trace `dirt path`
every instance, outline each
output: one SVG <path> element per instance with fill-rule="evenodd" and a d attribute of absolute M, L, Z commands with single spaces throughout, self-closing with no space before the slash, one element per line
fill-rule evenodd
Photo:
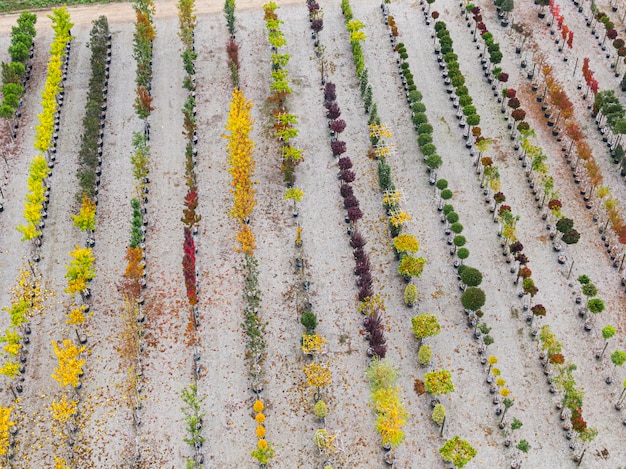
<path fill-rule="evenodd" d="M 71 298 L 64 291 L 67 285 L 64 277 L 70 258 L 68 254 L 83 238 L 78 229 L 74 227 L 70 215 L 77 207 L 75 196 L 78 185 L 75 174 L 77 166 L 80 135 L 74 129 L 81 128 L 89 75 L 89 50 L 84 46 L 89 36 L 89 26 L 75 29 L 76 39 L 72 42 L 68 73 L 73 78 L 66 81 L 64 106 L 62 107 L 56 161 L 50 181 L 50 200 L 41 253 L 41 261 L 38 266 L 49 294 L 44 307 L 44 314 L 34 320 L 30 348 L 31 352 L 22 400 L 23 407 L 28 419 L 34 423 L 24 435 L 21 448 L 23 452 L 19 460 L 27 467 L 34 461 L 45 461 L 52 463 L 52 454 L 64 456 L 64 450 L 56 450 L 59 440 L 52 434 L 51 417 L 48 408 L 53 398 L 58 399 L 62 394 L 60 385 L 50 377 L 58 363 L 50 342 L 73 338 L 74 329 L 65 325 L 65 312 Z"/>
<path fill-rule="evenodd" d="M 117 287 L 123 276 L 126 262 L 124 258 L 130 234 L 130 200 L 134 185 L 130 160 L 132 131 L 139 130 L 132 107 L 128 105 L 134 98 L 134 69 L 128 64 L 127 45 L 132 42 L 133 26 L 128 23 L 111 25 L 112 43 L 112 56 L 109 86 L 107 116 L 105 126 L 102 172 L 97 215 L 96 243 L 93 252 L 97 260 L 96 277 L 91 284 L 93 293 L 92 308 L 94 314 L 89 321 L 91 355 L 87 363 L 85 384 L 83 394 L 93 414 L 83 430 L 84 440 L 92 443 L 87 465 L 95 466 L 98 461 L 105 461 L 112 467 L 119 468 L 129 465 L 134 453 L 135 438 L 131 424 L 132 420 L 125 385 L 127 381 L 127 370 L 123 369 L 123 361 L 120 356 L 122 299 Z"/>

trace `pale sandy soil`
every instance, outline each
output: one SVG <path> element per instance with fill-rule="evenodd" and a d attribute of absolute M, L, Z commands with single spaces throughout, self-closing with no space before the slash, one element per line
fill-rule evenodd
<path fill-rule="evenodd" d="M 60 391 L 50 375 L 55 364 L 49 341 L 71 333 L 64 324 L 64 275 L 70 249 L 84 239 L 68 218 L 74 207 L 75 173 L 88 76 L 90 22 L 102 13 L 108 16 L 113 34 L 113 52 L 95 252 L 98 277 L 94 280 L 89 344 L 83 391 L 84 427 L 80 433 L 81 467 L 130 467 L 134 451 L 141 451 L 144 468 L 179 468 L 191 453 L 185 442 L 180 393 L 191 381 L 192 350 L 183 339 L 189 313 L 181 270 L 183 232 L 181 218 L 185 188 L 181 106 L 184 101 L 176 2 L 157 2 L 153 95 L 151 180 L 148 206 L 145 379 L 142 426 L 133 430 L 129 406 L 121 390 L 127 377 L 118 353 L 121 299 L 116 287 L 124 270 L 133 183 L 130 161 L 131 133 L 141 128 L 134 112 L 133 12 L 129 4 L 71 8 L 74 41 L 59 143 L 59 157 L 51 181 L 51 200 L 40 269 L 50 293 L 45 314 L 33 319 L 32 343 L 22 402 L 28 430 L 20 431 L 19 467 L 32 467 L 32 460 L 50 465 L 55 451 L 48 415 L 49 398 Z M 381 119 L 393 133 L 398 154 L 390 160 L 396 185 L 404 194 L 403 206 L 414 216 L 406 230 L 417 235 L 428 264 L 417 284 L 421 295 L 418 309 L 403 306 L 403 286 L 390 245 L 373 159 L 367 159 L 368 130 L 339 1 L 323 0 L 324 24 L 321 41 L 331 65 L 328 78 L 337 85 L 337 99 L 347 126 L 343 136 L 357 173 L 354 189 L 365 215 L 359 226 L 368 240 L 377 291 L 385 297 L 389 359 L 400 368 L 400 383 L 409 414 L 405 443 L 398 449 L 396 467 L 443 467 L 437 448 L 457 433 L 477 447 L 478 455 L 467 467 L 507 467 L 519 451 L 505 448 L 474 340 L 461 310 L 458 285 L 436 207 L 437 197 L 429 184 L 378 2 L 352 0 L 355 16 L 366 24 L 365 56 Z M 256 467 L 249 454 L 255 442 L 242 322 L 241 256 L 233 251 L 236 224 L 227 216 L 231 201 L 224 134 L 231 88 L 224 44 L 227 36 L 221 2 L 198 2 L 197 57 L 199 227 L 197 264 L 200 272 L 200 395 L 205 396 L 205 467 Z M 300 209 L 307 278 L 311 283 L 311 302 L 320 319 L 319 332 L 328 339 L 327 358 L 334 380 L 324 395 L 329 404 L 328 429 L 338 435 L 337 467 L 383 467 L 364 371 L 367 365 L 360 315 L 356 310 L 353 261 L 344 223 L 336 165 L 329 148 L 323 98 L 304 2 L 285 1 L 278 11 L 292 58 L 288 66 L 294 92 L 287 104 L 300 118 L 297 144 L 305 150 L 305 161 L 297 168 L 297 184 L 306 193 Z M 585 419 L 600 431 L 581 467 L 616 467 L 625 460 L 623 416 L 612 405 L 620 386 L 603 384 L 609 368 L 596 362 L 592 351 L 603 343 L 598 331 L 608 322 L 622 325 L 610 348 L 624 347 L 623 291 L 594 225 L 544 120 L 529 116 L 561 192 L 565 212 L 575 219 L 582 241 L 566 251 L 575 262 L 572 276 L 590 274 L 608 305 L 591 334 L 583 333 L 564 266 L 558 264 L 493 94 L 482 74 L 478 54 L 455 0 L 438 0 L 434 5 L 448 25 L 469 88 L 482 119 L 483 133 L 496 141 L 489 154 L 497 161 L 507 202 L 520 217 L 517 229 L 540 291 L 535 300 L 550 311 L 545 320 L 564 344 L 564 354 L 579 366 L 575 378 L 585 390 Z M 449 181 L 471 253 L 468 263 L 482 270 L 488 300 L 484 310 L 495 341 L 490 347 L 517 402 L 509 413 L 525 423 L 514 437 L 527 439 L 532 448 L 524 458 L 524 467 L 574 467 L 569 451 L 526 324 L 511 273 L 500 252 L 496 225 L 492 221 L 433 54 L 430 28 L 425 25 L 418 2 L 399 0 L 390 4 L 434 129 L 433 139 L 444 162 L 438 174 Z M 269 97 L 270 54 L 260 1 L 237 2 L 237 22 L 242 87 L 253 106 L 258 205 L 253 216 L 268 346 L 265 392 L 268 438 L 277 446 L 273 468 L 322 467 L 312 438 L 317 425 L 312 412 L 312 397 L 304 380 L 299 342 L 303 329 L 295 312 L 300 284 L 294 268 L 295 222 L 283 194 L 278 147 L 270 132 Z M 40 13 L 34 71 L 26 97 L 17 150 L 10 160 L 4 211 L 0 216 L 2 246 L 0 296 L 3 306 L 9 304 L 9 290 L 28 250 L 13 227 L 20 221 L 26 179 L 51 33 L 44 12 Z M 449 415 L 442 439 L 431 420 L 428 400 L 415 394 L 412 383 L 429 369 L 420 368 L 409 319 L 419 311 L 436 313 L 443 326 L 442 334 L 428 341 L 434 352 L 432 368 L 451 368 L 457 391 L 443 399 Z M 532 4 L 516 10 L 516 20 L 532 23 L 535 47 L 551 60 L 575 102 L 609 186 L 626 203 L 624 182 L 609 174 L 613 168 L 571 79 L 573 63 L 559 61 Z M 562 0 L 566 21 L 576 32 L 574 53 L 589 57 L 602 87 L 615 85 L 607 64 L 601 61 L 586 26 Z M 486 21 L 502 48 L 511 86 L 523 91 L 527 85 L 514 50 L 515 36 L 498 26 L 491 1 L 483 0 Z M 0 16 L 0 32 L 9 31 L 16 15 Z M 524 90 L 522 104 L 527 111 L 539 104 Z M 1 34 L 0 58 L 6 58 L 7 34 Z M 616 384 L 623 380 L 623 370 L 618 370 Z"/>

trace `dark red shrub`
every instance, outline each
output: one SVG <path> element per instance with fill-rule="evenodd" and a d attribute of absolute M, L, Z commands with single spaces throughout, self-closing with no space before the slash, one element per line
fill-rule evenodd
<path fill-rule="evenodd" d="M 509 74 L 504 72 L 501 72 L 498 77 L 498 80 L 504 83 L 506 83 L 507 82 L 509 78 Z"/>
<path fill-rule="evenodd" d="M 368 287 L 372 288 L 372 278 L 371 274 L 368 270 L 367 272 L 363 272 L 358 278 L 356 283 L 359 288 Z"/>
<path fill-rule="evenodd" d="M 362 248 L 367 242 L 363 235 L 359 232 L 355 230 L 351 235 L 350 242 L 350 246 L 353 248 Z"/>
<path fill-rule="evenodd" d="M 341 171 L 340 175 L 340 179 L 347 183 L 350 183 L 354 181 L 355 177 L 355 173 L 348 169 L 349 170 L 345 170 Z"/>
<path fill-rule="evenodd" d="M 520 107 L 520 102 L 518 98 L 514 97 L 509 100 L 508 105 L 510 107 L 513 109 L 516 109 Z"/>
<path fill-rule="evenodd" d="M 611 29 L 609 30 L 608 30 L 606 35 L 610 40 L 614 40 L 617 36 L 618 33 L 617 32 L 615 29 Z"/>
<path fill-rule="evenodd" d="M 331 82 L 327 82 L 325 86 L 324 93 L 324 100 L 331 103 L 335 101 L 336 99 L 336 86 L 335 84 Z"/>
<path fill-rule="evenodd" d="M 371 272 L 371 266 L 369 260 L 366 260 L 366 261 L 356 264 L 354 271 L 354 275 L 360 276 L 366 273 Z"/>
<path fill-rule="evenodd" d="M 353 195 L 344 198 L 344 209 L 348 209 L 352 207 L 357 207 L 359 206 L 359 202 L 357 198 Z"/>
<path fill-rule="evenodd" d="M 182 261 L 184 278 L 188 300 L 192 306 L 197 304 L 196 276 L 195 253 L 195 243 L 191 231 L 189 227 L 184 227 L 184 236 L 183 257 Z"/>
<path fill-rule="evenodd" d="M 331 125 L 331 129 L 338 134 L 344 131 L 346 127 L 346 122 L 342 119 L 338 119 L 334 121 L 333 121 Z"/>
<path fill-rule="evenodd" d="M 515 109 L 512 113 L 511 115 L 514 120 L 517 121 L 521 121 L 525 119 L 526 115 L 526 111 L 525 111 L 522 109 Z"/>
<path fill-rule="evenodd" d="M 359 207 L 352 207 L 347 210 L 349 220 L 354 223 L 358 221 L 358 220 L 362 218 L 363 214 Z"/>
<path fill-rule="evenodd" d="M 515 256 L 515 260 L 519 262 L 522 265 L 526 265 L 529 261 L 528 257 L 525 254 L 521 253 L 517 253 Z"/>
<path fill-rule="evenodd" d="M 353 254 L 356 263 L 364 262 L 369 260 L 368 257 L 367 253 L 365 251 L 362 247 L 357 248 L 353 249 Z"/>
<path fill-rule="evenodd" d="M 514 98 L 516 95 L 516 90 L 511 88 L 509 88 L 508 90 L 507 88 L 506 97 L 509 99 Z"/>
<path fill-rule="evenodd" d="M 331 142 L 331 148 L 334 156 L 338 156 L 344 153 L 345 153 L 346 149 L 347 149 L 346 142 L 338 140 Z M 348 182 L 352 182 L 350 181 L 345 181 Z"/>
<path fill-rule="evenodd" d="M 338 167 L 342 170 L 350 169 L 354 166 L 353 165 L 350 158 L 348 157 L 343 157 L 338 160 Z"/>
<path fill-rule="evenodd" d="M 316 18 L 318 19 L 314 19 L 311 23 L 311 29 L 317 33 L 319 33 L 323 28 L 323 20 L 320 18 Z"/>
<path fill-rule="evenodd" d="M 329 106 L 327 106 L 328 111 L 327 114 L 327 118 L 333 120 L 334 120 L 340 117 L 341 113 L 340 109 L 337 103 L 333 102 L 331 102 Z"/>
<path fill-rule="evenodd" d="M 516 241 L 510 245 L 510 251 L 515 254 L 516 253 L 521 252 L 523 249 L 523 245 L 521 242 L 517 241 Z"/>
<path fill-rule="evenodd" d="M 550 210 L 553 210 L 562 208 L 562 204 L 560 200 L 556 199 L 553 199 L 548 202 L 548 206 Z"/>
<path fill-rule="evenodd" d="M 478 15 L 479 14 L 481 10 L 480 7 L 476 6 L 471 9 L 471 13 L 474 15 Z"/>
<path fill-rule="evenodd" d="M 365 301 L 369 296 L 370 298 L 373 294 L 373 290 L 370 285 L 370 287 L 363 287 L 359 289 L 358 295 L 359 301 Z"/>
<path fill-rule="evenodd" d="M 347 184 L 343 184 L 340 188 L 340 193 L 343 198 L 353 195 L 353 189 L 351 185 Z"/>

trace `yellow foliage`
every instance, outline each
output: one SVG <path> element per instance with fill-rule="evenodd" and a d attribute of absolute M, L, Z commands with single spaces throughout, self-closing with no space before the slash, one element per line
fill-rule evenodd
<path fill-rule="evenodd" d="M 498 363 L 498 358 L 492 355 L 488 357 L 488 362 L 490 365 L 494 365 L 494 364 Z"/>
<path fill-rule="evenodd" d="M 21 348 L 22 347 L 20 343 L 11 343 L 13 344 L 8 344 L 4 346 L 3 347 L 4 351 L 8 353 L 8 354 L 12 356 L 16 356 Z"/>
<path fill-rule="evenodd" d="M 58 367 L 54 369 L 54 373 L 51 375 L 62 387 L 69 385 L 76 387 L 79 383 L 79 377 L 82 373 L 82 368 L 86 361 L 79 358 L 80 354 L 85 351 L 85 346 L 78 347 L 69 339 L 63 340 L 63 348 L 60 348 L 55 341 L 52 341 L 53 350 L 58 360 Z"/>
<path fill-rule="evenodd" d="M 492 368 L 491 372 L 495 377 L 500 376 L 501 372 L 498 368 Z"/>
<path fill-rule="evenodd" d="M 496 379 L 496 385 L 502 387 L 500 386 L 504 386 L 506 382 L 507 381 L 503 380 L 505 379 L 500 377 Z"/>
<path fill-rule="evenodd" d="M 506 397 L 509 396 L 510 392 L 507 388 L 502 388 L 499 392 L 502 397 Z"/>
<path fill-rule="evenodd" d="M 50 409 L 52 411 L 53 419 L 61 423 L 61 424 L 65 424 L 69 419 L 74 417 L 77 413 L 78 401 L 74 400 L 68 400 L 64 394 L 60 400 L 60 401 L 53 400 L 51 404 Z"/>
<path fill-rule="evenodd" d="M 258 413 L 262 412 L 264 409 L 264 405 L 262 401 L 260 400 L 256 400 L 253 406 L 254 411 Z"/>
<path fill-rule="evenodd" d="M 79 228 L 83 231 L 89 230 L 91 231 L 95 230 L 96 204 L 92 201 L 85 195 L 82 200 L 80 211 L 78 215 L 71 215 L 75 226 Z"/>
<path fill-rule="evenodd" d="M 383 298 L 379 295 L 375 295 L 371 297 L 368 297 L 365 301 L 361 302 L 357 308 L 358 312 L 367 316 L 372 316 L 377 313 L 384 313 L 386 309 Z"/>
<path fill-rule="evenodd" d="M 266 433 L 266 429 L 262 425 L 258 425 L 256 429 L 256 435 L 258 438 L 262 438 L 264 437 Z"/>
<path fill-rule="evenodd" d="M 65 459 L 63 458 L 55 457 L 54 456 L 55 464 L 54 469 L 70 469 Z"/>
<path fill-rule="evenodd" d="M 322 387 L 326 386 L 330 384 L 332 379 L 332 373 L 329 367 L 322 364 L 316 363 L 315 362 L 310 364 L 303 367 L 303 370 L 306 376 L 307 380 L 307 384 L 312 387 Z"/>
<path fill-rule="evenodd" d="M 264 439 L 259 439 L 257 445 L 258 449 L 266 449 L 268 446 L 268 444 L 266 440 Z"/>
<path fill-rule="evenodd" d="M 69 253 L 72 259 L 67 267 L 66 265 L 67 272 L 65 276 L 68 280 L 68 286 L 65 291 L 73 295 L 86 289 L 88 282 L 96 276 L 95 270 L 93 268 L 93 263 L 95 259 L 91 248 L 83 248 L 76 244 L 75 250 Z"/>
<path fill-rule="evenodd" d="M 384 204 L 393 205 L 397 205 L 401 199 L 402 198 L 402 194 L 401 192 L 397 190 L 392 190 L 394 191 L 386 191 L 383 197 L 383 202 Z"/>
<path fill-rule="evenodd" d="M 86 321 L 86 317 L 84 313 L 86 309 L 86 305 L 81 305 L 78 307 L 73 308 L 66 314 L 67 318 L 66 323 L 68 325 L 78 325 L 82 324 Z"/>
<path fill-rule="evenodd" d="M 254 235 L 249 225 L 244 223 L 240 227 L 235 239 L 240 245 L 235 247 L 235 251 L 244 253 L 248 255 L 253 255 L 256 248 L 255 239 Z"/>
<path fill-rule="evenodd" d="M 7 451 L 9 447 L 9 432 L 11 427 L 15 426 L 15 422 L 11 421 L 10 418 L 13 407 L 0 407 L 0 456 L 6 455 Z"/>
<path fill-rule="evenodd" d="M 230 135 L 223 135 L 228 141 L 229 172 L 232 178 L 232 187 L 231 191 L 234 195 L 233 206 L 229 214 L 241 222 L 249 217 L 256 204 L 252 178 L 255 166 L 253 155 L 254 143 L 249 135 L 254 125 L 251 116 L 252 103 L 247 101 L 241 89 L 234 89 L 226 130 L 230 132 Z"/>
<path fill-rule="evenodd" d="M 262 413 L 258 413 L 255 417 L 257 424 L 261 424 L 261 423 L 265 422 L 265 415 Z"/>
<path fill-rule="evenodd" d="M 0 374 L 7 376 L 12 379 L 19 374 L 19 371 L 20 365 L 17 361 L 13 360 L 14 361 L 9 361 L 5 363 L 4 363 L 2 367 L 0 367 Z"/>
<path fill-rule="evenodd" d="M 406 222 L 412 219 L 412 216 L 405 211 L 401 210 L 396 210 L 392 212 L 392 213 L 389 219 L 390 223 L 395 227 L 400 227 Z"/>
<path fill-rule="evenodd" d="M 323 349 L 323 345 L 328 342 L 326 339 L 317 334 L 306 334 L 306 333 L 302 335 L 302 351 L 306 354 L 321 353 Z"/>

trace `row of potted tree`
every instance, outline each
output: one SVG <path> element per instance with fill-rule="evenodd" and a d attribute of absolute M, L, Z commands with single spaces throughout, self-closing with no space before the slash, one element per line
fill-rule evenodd
<path fill-rule="evenodd" d="M 206 398 L 198 395 L 198 378 L 200 354 L 198 348 L 200 338 L 197 329 L 199 325 L 198 293 L 198 270 L 196 264 L 196 240 L 200 216 L 196 211 L 198 204 L 198 191 L 195 170 L 197 154 L 196 144 L 197 140 L 195 82 L 195 63 L 197 56 L 195 49 L 195 29 L 196 23 L 195 0 L 180 0 L 178 4 L 179 18 L 179 34 L 183 47 L 181 55 L 185 74 L 182 85 L 187 92 L 187 98 L 182 109 L 183 117 L 183 134 L 185 138 L 185 178 L 187 189 L 184 201 L 183 215 L 181 219 L 183 226 L 183 251 L 182 268 L 188 302 L 190 307 L 188 332 L 191 344 L 194 348 L 192 359 L 192 381 L 188 387 L 182 391 L 181 397 L 185 405 L 182 409 L 185 417 L 187 435 L 184 440 L 193 452 L 193 457 L 186 457 L 187 467 L 191 469 L 201 469 L 204 462 L 204 454 L 200 451 L 206 439 L 202 434 L 204 412 L 201 412 L 201 403 Z"/>
<path fill-rule="evenodd" d="M 55 33 L 51 46 L 45 87 L 42 96 L 43 112 L 39 115 L 40 121 L 36 128 L 35 148 L 40 152 L 31 161 L 27 183 L 30 192 L 26 195 L 25 212 L 26 224 L 21 224 L 15 228 L 23 234 L 23 240 L 36 240 L 33 244 L 33 248 L 41 245 L 44 222 L 49 195 L 47 178 L 52 174 L 46 158 L 40 153 L 47 152 L 51 148 L 55 152 L 61 105 L 63 101 L 63 84 L 66 76 L 69 56 L 69 45 L 72 38 L 70 31 L 72 24 L 65 8 L 55 9 L 49 16 Z M 16 382 L 9 385 L 15 404 L 19 402 L 19 394 L 23 389 L 24 376 L 28 355 L 27 346 L 30 342 L 30 317 L 42 308 L 42 300 L 41 275 L 35 272 L 34 263 L 39 261 L 39 253 L 35 250 L 33 257 L 27 260 L 29 270 L 21 269 L 18 274 L 18 284 L 13 290 L 13 300 L 10 307 L 5 309 L 10 317 L 10 325 L 2 338 L 4 354 L 8 359 L 0 369 L 1 373 L 12 380 L 17 378 Z M 17 421 L 10 421 L 11 413 L 16 405 L 2 408 L 3 415 L 6 419 L 0 428 L 2 435 L 0 444 L 2 455 L 8 463 L 15 455 L 16 437 L 19 423 L 22 419 L 19 406 L 16 415 Z M 34 24 L 31 16 L 26 15 L 24 26 L 30 33 L 25 31 L 21 33 L 31 38 L 27 51 L 32 47 Z M 3 65 L 3 72 L 11 70 Z"/>
<path fill-rule="evenodd" d="M 16 454 L 15 448 L 18 443 L 17 436 L 19 426 L 23 418 L 21 407 L 17 406 L 19 394 L 23 391 L 28 354 L 28 347 L 31 332 L 30 319 L 43 311 L 43 295 L 44 291 L 41 286 L 41 277 L 35 273 L 32 267 L 19 269 L 17 283 L 12 290 L 12 298 L 10 306 L 3 309 L 9 316 L 9 324 L 2 337 L 3 363 L 0 369 L 0 373 L 10 380 L 7 384 L 7 390 L 11 392 L 14 402 L 10 406 L 0 408 L 2 415 L 0 422 L 0 455 L 8 466 L 10 461 Z"/>
<path fill-rule="evenodd" d="M 25 11 L 18 17 L 16 25 L 11 28 L 11 42 L 8 49 L 11 59 L 9 63 L 2 62 L 2 101 L 0 105 L 0 118 L 6 119 L 8 134 L 12 141 L 19 126 L 18 119 L 22 113 L 18 109 L 21 105 L 21 100 L 31 73 L 32 67 L 30 61 L 34 55 L 34 39 L 36 35 L 35 27 L 37 19 L 36 14 Z"/>
<path fill-rule="evenodd" d="M 63 457 L 55 457 L 55 463 L 60 467 L 72 467 L 75 455 L 74 446 L 75 435 L 79 428 L 80 378 L 83 373 L 82 368 L 86 362 L 82 357 L 88 337 L 80 329 L 86 321 L 90 306 L 87 301 L 90 297 L 89 282 L 97 275 L 93 266 L 95 259 L 91 247 L 95 242 L 93 235 L 95 230 L 97 198 L 102 159 L 102 141 L 106 108 L 111 45 L 111 38 L 107 18 L 102 16 L 93 22 L 89 45 L 91 53 L 91 70 L 79 157 L 79 167 L 76 174 L 79 187 L 75 198 L 82 203 L 79 213 L 71 216 L 75 225 L 83 232 L 88 232 L 84 248 L 78 245 L 70 253 L 71 261 L 66 267 L 67 291 L 71 298 L 66 315 L 66 325 L 75 327 L 77 343 L 72 339 L 68 338 L 63 339 L 61 347 L 53 341 L 53 350 L 58 360 L 58 366 L 53 377 L 63 389 L 69 385 L 74 389 L 71 393 L 63 392 L 60 398 L 52 400 L 51 405 L 55 435 L 60 435 L 60 446 L 66 445 Z M 78 293 L 83 301 L 75 301 Z"/>
<path fill-rule="evenodd" d="M 264 467 L 275 456 L 274 448 L 265 438 L 265 416 L 262 412 L 264 407 L 262 399 L 264 368 L 266 353 L 266 342 L 264 336 L 265 325 L 260 318 L 261 297 L 258 287 L 258 261 L 254 258 L 255 238 L 249 224 L 251 215 L 256 202 L 253 176 L 255 165 L 253 154 L 254 143 L 250 136 L 252 129 L 251 109 L 253 104 L 246 99 L 242 90 L 234 88 L 226 130 L 231 134 L 224 136 L 228 141 L 228 151 L 229 171 L 232 177 L 233 206 L 229 214 L 241 224 L 235 239 L 240 244 L 234 249 L 244 254 L 244 286 L 243 297 L 245 302 L 243 328 L 247 335 L 246 348 L 246 359 L 252 380 L 251 388 L 257 397 L 259 411 L 255 409 L 257 425 L 262 424 L 263 430 L 257 432 L 257 446 L 250 454 Z"/>
<path fill-rule="evenodd" d="M 47 179 L 56 157 L 56 144 L 60 119 L 60 107 L 62 106 L 64 93 L 63 89 L 64 81 L 67 75 L 71 36 L 70 30 L 72 25 L 66 9 L 60 8 L 55 10 L 49 16 L 52 20 L 55 33 L 50 49 L 50 58 L 48 64 L 46 80 L 42 97 L 42 112 L 39 116 L 39 122 L 35 128 L 35 137 L 34 146 L 38 153 L 31 162 L 29 170 L 28 189 L 24 210 L 25 223 L 19 224 L 16 228 L 23 236 L 22 241 L 32 241 L 41 236 L 41 230 L 45 225 L 43 219 L 46 214 L 48 195 L 48 184 Z"/>
<path fill-rule="evenodd" d="M 281 144 L 281 168 L 285 182 L 290 188 L 295 182 L 295 168 L 303 160 L 303 151 L 292 144 L 292 140 L 298 136 L 299 131 L 296 127 L 298 123 L 298 115 L 288 112 L 286 99 L 292 92 L 289 81 L 289 73 L 286 67 L 290 59 L 290 55 L 285 53 L 279 53 L 282 47 L 286 46 L 286 40 L 280 28 L 283 21 L 278 18 L 276 11 L 279 7 L 274 1 L 264 4 L 264 17 L 268 34 L 268 41 L 271 46 L 272 53 L 271 60 L 272 66 L 270 90 L 272 92 L 270 100 L 273 106 L 272 112 L 274 121 L 273 125 L 275 137 Z"/>
<path fill-rule="evenodd" d="M 359 298 L 360 303 L 357 309 L 365 316 L 363 322 L 366 334 L 366 338 L 369 342 L 368 355 L 373 358 L 368 368 L 368 375 L 376 374 L 379 369 L 391 369 L 394 375 L 398 375 L 395 368 L 385 357 L 387 350 L 383 318 L 385 307 L 382 297 L 374 293 L 369 257 L 364 248 L 366 242 L 365 238 L 356 228 L 358 221 L 362 216 L 361 209 L 357 206 L 348 208 L 347 220 L 352 224 L 348 231 L 351 237 L 350 242 L 356 262 L 355 274 L 358 276 Z M 383 460 L 390 465 L 395 463 L 395 450 L 405 439 L 404 426 L 407 418 L 407 414 L 401 390 L 392 381 L 381 387 L 375 379 L 370 379 L 371 398 L 376 416 L 376 431 L 381 435 L 381 443 L 386 452 Z M 365 25 L 354 17 L 348 0 L 343 0 L 341 6 L 350 40 L 357 77 L 359 81 L 361 93 L 369 115 L 368 124 L 375 126 L 381 126 L 372 97 L 372 91 L 367 78 L 367 71 L 361 42 L 365 40 L 365 35 L 362 30 Z M 352 163 L 348 157 L 341 157 L 338 161 L 342 183 L 341 192 L 345 202 L 350 199 L 352 190 L 345 189 L 355 178 L 355 173 L 351 171 Z M 332 106 L 327 106 L 328 111 L 332 113 Z M 325 92 L 325 102 L 330 100 Z M 327 116 L 336 119 L 340 116 Z M 333 147 L 333 153 L 338 156 L 336 151 Z M 385 394 L 389 399 L 385 400 Z"/>
<path fill-rule="evenodd" d="M 543 316 L 546 314 L 546 310 L 544 306 L 538 304 L 529 309 L 532 312 L 527 315 L 527 321 L 532 325 L 534 317 L 539 316 Z M 524 285 L 523 291 L 532 296 L 536 295 L 537 289 L 533 284 L 531 285 Z M 573 221 L 564 217 L 559 220 L 567 220 L 568 224 L 564 222 L 561 224 L 565 226 L 563 228 L 566 232 L 568 229 L 572 229 Z M 557 386 L 552 386 L 550 390 L 551 392 L 555 393 L 558 385 L 561 389 L 565 389 L 561 386 L 561 382 L 557 381 L 556 380 Z M 554 210 L 560 210 L 561 205 L 559 200 L 553 201 L 558 203 L 553 204 Z M 536 326 L 533 329 L 533 335 L 536 336 L 539 332 Z M 526 269 L 526 265 L 518 271 L 518 279 L 522 270 L 522 269 Z M 538 160 L 538 164 L 542 164 L 545 157 Z M 517 246 L 512 245 L 511 248 L 517 250 Z M 542 332 L 546 330 L 545 328 L 547 327 L 549 331 L 549 326 L 544 326 Z M 524 282 L 527 282 L 528 277 L 524 278 Z M 552 385 L 553 381 L 550 381 L 547 383 Z M 524 306 L 529 308 L 530 304 Z M 525 262 L 527 259 L 524 254 Z M 526 288 L 530 286 L 532 288 Z M 595 436 L 593 434 L 592 438 Z M 582 403 L 582 397 L 581 400 Z"/>
<path fill-rule="evenodd" d="M 147 227 L 147 215 L 149 159 L 150 155 L 148 117 L 153 109 L 151 96 L 153 40 L 157 36 L 153 20 L 155 9 L 153 0 L 134 0 L 132 4 L 136 18 L 133 39 L 133 54 L 136 64 L 135 76 L 136 96 L 133 105 L 137 117 L 143 121 L 144 127 L 143 132 L 133 132 L 131 142 L 133 150 L 130 157 L 135 184 L 134 193 L 131 199 L 131 218 L 130 237 L 125 256 L 126 266 L 120 289 L 124 304 L 121 314 L 123 344 L 120 351 L 123 366 L 127 371 L 127 382 L 128 396 L 126 401 L 132 417 L 132 428 L 136 435 L 142 422 L 141 412 L 144 387 L 143 382 L 143 325 L 147 317 L 141 309 L 145 301 L 143 290 L 147 285 L 145 238 Z M 136 444 L 130 457 L 135 461 L 141 460 L 141 447 Z"/>

